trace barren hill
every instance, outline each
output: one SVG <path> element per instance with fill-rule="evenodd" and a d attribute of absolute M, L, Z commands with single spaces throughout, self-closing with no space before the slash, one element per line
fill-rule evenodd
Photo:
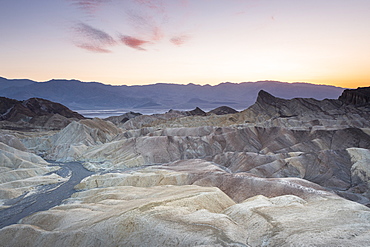
<path fill-rule="evenodd" d="M 73 120 L 85 119 L 83 116 L 58 103 L 52 102 L 48 100 L 37 98 L 32 98 L 22 101 L 20 101 L 3 97 L 0 97 L 0 121 L 6 121 L 1 123 L 3 127 L 14 125 L 12 126 L 16 127 L 17 125 L 27 127 L 36 127 L 38 126 L 48 128 L 55 128 L 59 129 L 64 127 L 69 124 Z M 6 123 L 10 122 L 14 124 Z"/>

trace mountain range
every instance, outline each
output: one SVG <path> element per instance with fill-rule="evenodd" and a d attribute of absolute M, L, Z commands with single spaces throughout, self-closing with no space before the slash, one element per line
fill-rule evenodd
<path fill-rule="evenodd" d="M 196 85 L 191 83 L 186 85 L 158 83 L 150 85 L 134 86 L 121 85 L 119 86 L 108 85 L 97 82 L 84 82 L 76 80 L 65 80 L 61 79 L 42 82 L 38 82 L 26 79 L 8 79 L 0 77 L 0 96 L 6 97 L 19 100 L 24 100 L 35 97 L 49 100 L 60 103 L 74 110 L 109 109 L 126 109 L 130 110 L 153 109 L 158 109 L 167 110 L 171 109 L 188 110 L 197 107 L 206 110 L 210 110 L 223 105 L 226 105 L 238 110 L 245 109 L 254 103 L 260 90 L 264 90 L 278 97 L 286 99 L 290 99 L 298 97 L 307 98 L 314 98 L 320 100 L 327 98 L 338 98 L 345 88 L 323 85 L 318 85 L 306 83 L 289 83 L 274 81 L 266 81 L 233 83 L 227 82 L 212 86 L 210 85 Z"/>

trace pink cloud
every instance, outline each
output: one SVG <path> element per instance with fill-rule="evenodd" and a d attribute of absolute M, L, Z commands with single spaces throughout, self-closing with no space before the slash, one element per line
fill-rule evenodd
<path fill-rule="evenodd" d="M 121 37 L 122 44 L 123 43 L 128 46 L 135 49 L 140 50 L 146 50 L 140 46 L 151 42 L 143 40 L 130 36 L 125 35 Z"/>
<path fill-rule="evenodd" d="M 179 46 L 182 45 L 187 42 L 190 38 L 189 36 L 185 35 L 179 35 L 181 36 L 176 36 L 171 38 L 170 41 L 172 43 L 175 45 Z"/>
<path fill-rule="evenodd" d="M 116 44 L 117 43 L 113 37 L 112 37 L 107 33 L 101 30 L 95 28 L 91 26 L 84 23 L 80 23 L 75 27 L 73 28 L 75 33 L 75 38 L 77 41 L 75 42 L 77 47 L 87 50 L 95 52 L 105 53 L 110 52 L 106 47 L 112 46 Z"/>
<path fill-rule="evenodd" d="M 123 5 L 117 5 L 123 7 L 123 11 L 126 15 L 126 26 L 129 25 L 128 30 L 117 30 L 118 33 L 130 33 L 130 36 L 124 35 L 114 38 L 104 31 L 95 28 L 87 24 L 81 23 L 73 28 L 75 34 L 73 38 L 76 46 L 89 51 L 103 53 L 110 52 L 109 47 L 117 44 L 117 41 L 125 45 L 138 50 L 147 50 L 142 47 L 148 44 L 154 45 L 158 43 L 166 37 L 171 26 L 167 24 L 172 13 L 169 13 L 169 6 L 174 4 L 183 9 L 188 9 L 189 0 L 180 0 L 172 2 L 165 0 L 123 0 Z M 106 4 L 110 3 L 119 4 L 114 0 L 66 0 L 79 9 L 86 13 L 98 21 L 96 12 Z M 182 45 L 188 41 L 189 37 L 185 35 L 180 35 L 170 39 L 170 42 L 178 46 Z"/>
<path fill-rule="evenodd" d="M 76 44 L 77 47 L 87 50 L 91 52 L 102 53 L 110 53 L 111 51 L 107 49 L 103 48 L 99 46 L 95 46 L 90 44 Z"/>

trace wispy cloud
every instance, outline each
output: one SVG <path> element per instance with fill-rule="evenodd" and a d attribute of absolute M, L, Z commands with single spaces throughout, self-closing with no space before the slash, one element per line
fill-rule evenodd
<path fill-rule="evenodd" d="M 95 40 L 103 44 L 111 45 L 115 44 L 115 40 L 107 33 L 101 30 L 94 28 L 91 26 L 87 24 L 83 23 L 79 23 L 75 28 L 76 31 L 81 34 L 90 39 Z"/>
<path fill-rule="evenodd" d="M 168 29 L 173 27 L 167 25 L 170 21 L 170 16 L 174 14 L 169 11 L 176 5 L 180 8 L 185 9 L 189 6 L 189 0 L 180 0 L 172 2 L 165 0 L 75 0 L 67 0 L 90 17 L 84 22 L 93 20 L 97 24 L 99 14 L 103 13 L 98 12 L 100 8 L 104 8 L 106 4 L 110 3 L 115 5 L 117 10 L 125 14 L 123 20 L 125 29 L 115 31 L 118 33 L 126 34 L 114 38 L 103 30 L 95 28 L 87 24 L 81 22 L 73 27 L 74 33 L 74 44 L 78 47 L 92 52 L 103 53 L 111 52 L 109 47 L 119 43 L 138 50 L 146 51 L 149 45 L 154 45 L 164 40 L 168 40 L 176 46 L 180 46 L 186 43 L 189 39 L 189 35 L 178 35 L 171 38 L 169 32 L 174 33 Z M 174 5 L 170 8 L 169 4 Z"/>
<path fill-rule="evenodd" d="M 175 36 L 170 39 L 170 42 L 174 44 L 175 45 L 179 46 L 182 45 L 187 42 L 190 38 L 188 35 L 178 35 L 180 36 Z"/>
<path fill-rule="evenodd" d="M 93 52 L 100 53 L 110 53 L 111 51 L 107 49 L 103 48 L 99 46 L 97 46 L 90 44 L 85 44 L 87 43 L 83 44 L 83 43 L 81 44 L 76 44 L 77 47 Z"/>
<path fill-rule="evenodd" d="M 73 28 L 76 35 L 76 46 L 90 51 L 104 53 L 110 52 L 111 51 L 107 49 L 107 47 L 115 45 L 117 43 L 114 38 L 107 33 L 101 30 L 95 28 L 91 26 L 84 23 L 79 23 Z"/>
<path fill-rule="evenodd" d="M 144 50 L 146 49 L 142 48 L 142 44 L 143 45 L 151 42 L 143 40 L 130 36 L 124 35 L 120 37 L 122 38 L 121 39 L 122 43 L 132 48 L 139 50 Z"/>
<path fill-rule="evenodd" d="M 72 4 L 77 6 L 77 7 L 90 14 L 92 14 L 97 11 L 99 7 L 103 4 L 110 2 L 112 0 L 68 0 L 73 3 Z"/>
<path fill-rule="evenodd" d="M 139 0 L 133 0 L 136 2 L 140 2 L 136 9 L 131 9 L 126 11 L 126 17 L 127 23 L 133 28 L 134 32 L 133 36 L 138 36 L 143 37 L 147 40 L 152 42 L 153 44 L 161 40 L 165 37 L 165 25 L 167 21 L 167 15 L 162 11 L 162 7 L 157 7 L 161 9 L 161 11 L 157 12 L 157 9 L 152 9 L 154 3 L 150 3 L 153 1 Z"/>
<path fill-rule="evenodd" d="M 136 3 L 142 6 L 144 6 L 153 10 L 164 13 L 165 11 L 165 5 L 163 0 L 132 0 Z"/>

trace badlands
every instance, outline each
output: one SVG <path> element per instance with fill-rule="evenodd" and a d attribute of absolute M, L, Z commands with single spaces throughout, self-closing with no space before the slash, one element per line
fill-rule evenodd
<path fill-rule="evenodd" d="M 74 176 L 63 176 L 57 170 L 68 164 L 81 164 L 93 174 L 77 182 L 74 193 L 58 205 L 29 215 L 0 229 L 0 246 L 326 246 L 370 246 L 370 98 L 369 87 L 355 90 L 345 90 L 339 99 L 321 100 L 299 98 L 288 100 L 277 98 L 261 90 L 255 104 L 240 113 L 226 106 L 207 113 L 198 108 L 187 112 L 172 110 L 164 114 L 146 115 L 131 113 L 107 119 L 87 119 L 58 106 L 56 110 L 52 103 L 39 99 L 22 102 L 2 103 L 0 111 L 2 117 L 0 133 L 0 220 L 9 216 L 4 214 L 19 201 L 36 193 L 45 185 L 68 183 Z M 28 101 L 40 107 L 30 107 Z M 23 111 L 16 111 L 14 104 Z"/>

